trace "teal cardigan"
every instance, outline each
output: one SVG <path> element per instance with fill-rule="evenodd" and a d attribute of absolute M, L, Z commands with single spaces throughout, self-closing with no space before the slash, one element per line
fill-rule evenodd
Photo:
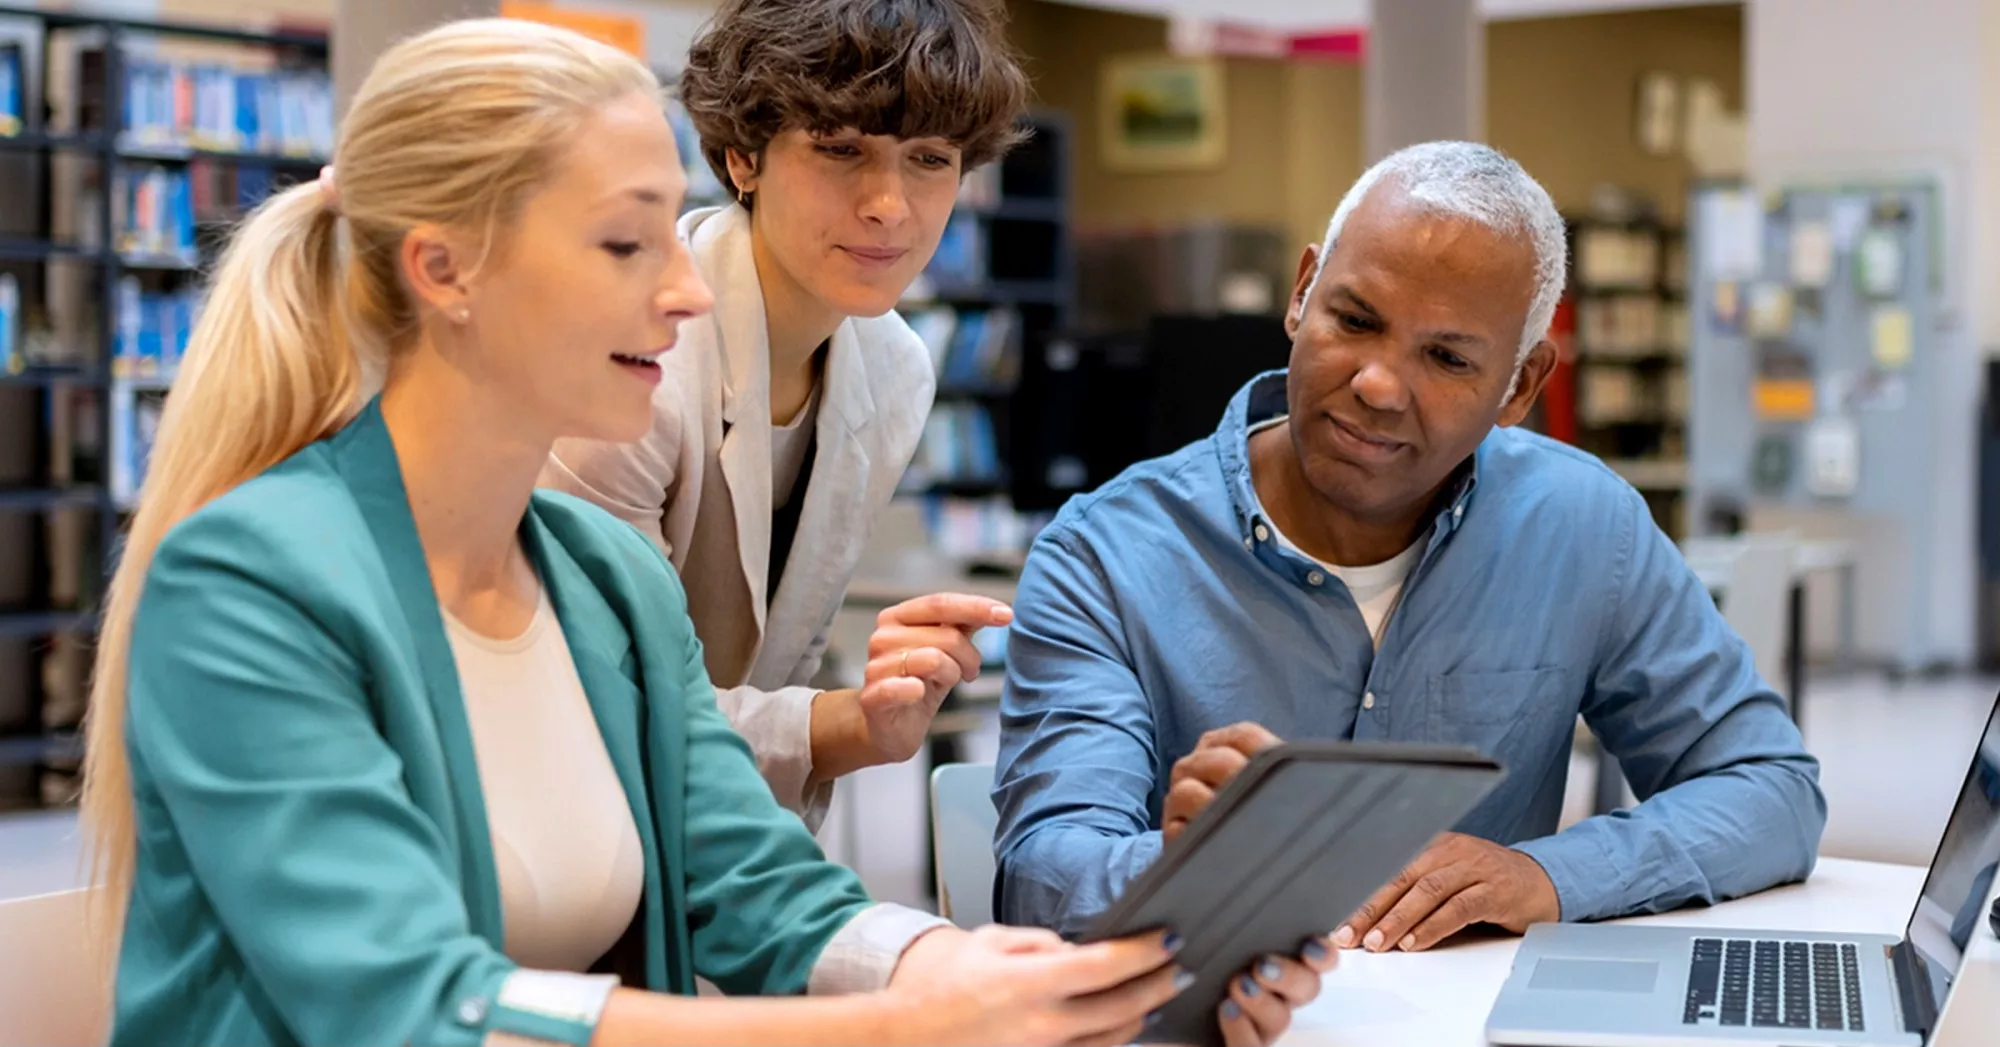
<path fill-rule="evenodd" d="M 515 967 L 502 952 L 502 912 L 478 769 L 453 659 L 388 432 L 373 402 L 353 423 L 225 495 L 176 526 L 155 553 L 133 628 L 127 735 L 137 809 L 138 867 L 119 954 L 113 1045 L 475 1045 L 491 1030 L 582 1044 L 593 1030 L 577 1021 L 507 1005 L 499 990 Z M 854 875 L 823 857 L 810 833 L 772 798 L 747 747 L 717 710 L 677 577 L 655 548 L 632 528 L 577 499 L 538 491 L 521 526 L 526 547 L 550 595 L 640 834 L 646 856 L 642 914 L 607 963 L 631 985 L 690 995 L 700 975 L 730 994 L 800 994 L 823 946 L 869 902 Z"/>

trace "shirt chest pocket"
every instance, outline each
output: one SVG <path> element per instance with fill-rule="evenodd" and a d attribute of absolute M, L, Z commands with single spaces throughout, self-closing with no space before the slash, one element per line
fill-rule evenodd
<path fill-rule="evenodd" d="M 1568 692 L 1568 673 L 1563 667 L 1546 667 L 1538 669 L 1438 674 L 1429 678 L 1422 740 L 1434 744 L 1471 746 L 1504 762 L 1514 744 L 1550 735 L 1552 723 L 1571 724 L 1576 716 L 1576 697 Z"/>

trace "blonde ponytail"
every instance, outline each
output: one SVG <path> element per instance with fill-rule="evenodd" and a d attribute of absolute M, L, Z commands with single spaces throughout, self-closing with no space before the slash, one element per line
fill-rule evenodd
<path fill-rule="evenodd" d="M 91 840 L 92 881 L 99 886 L 91 936 L 107 975 L 135 875 L 137 826 L 124 726 L 132 622 L 153 553 L 171 528 L 203 505 L 348 423 L 370 395 L 388 356 L 409 344 L 418 326 L 417 306 L 403 288 L 397 254 L 406 233 L 422 223 L 479 232 L 494 250 L 509 216 L 550 171 L 587 111 L 635 92 L 659 93 L 653 73 L 630 56 L 569 31 L 497 18 L 451 23 L 402 42 L 381 56 L 349 108 L 337 149 L 338 205 L 314 183 L 293 187 L 267 201 L 237 230 L 214 276 L 163 414 L 134 517 L 104 607 L 87 724 L 83 814 Z"/>

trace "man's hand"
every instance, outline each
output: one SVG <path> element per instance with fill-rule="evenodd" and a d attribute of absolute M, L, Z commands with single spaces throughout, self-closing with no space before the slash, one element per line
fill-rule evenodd
<path fill-rule="evenodd" d="M 1397 877 L 1371 897 L 1334 935 L 1334 943 L 1341 948 L 1360 946 L 1376 953 L 1397 947 L 1405 951 L 1421 951 L 1475 922 L 1493 924 L 1521 934 L 1530 924 L 1560 920 L 1560 904 L 1552 883 L 1540 864 L 1527 855 L 1477 837 L 1448 832 L 1437 839 Z"/>
<path fill-rule="evenodd" d="M 1162 820 L 1162 839 L 1168 843 L 1177 838 L 1191 820 L 1211 803 L 1216 793 L 1246 766 L 1250 758 L 1263 749 L 1279 743 L 1279 738 L 1261 726 L 1247 721 L 1206 732 L 1200 739 L 1195 750 L 1175 763 L 1170 775 L 1169 788 L 1163 805 Z"/>

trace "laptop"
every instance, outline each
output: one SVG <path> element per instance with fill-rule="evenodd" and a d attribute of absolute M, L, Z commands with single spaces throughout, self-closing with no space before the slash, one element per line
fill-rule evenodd
<path fill-rule="evenodd" d="M 1491 1044 L 1551 1047 L 1710 1047 L 1714 1045 L 1923 1045 L 1958 976 L 1970 935 L 1985 933 L 1984 907 L 2000 863 L 2000 697 L 1996 702 L 1928 872 L 1924 887 L 1903 936 L 1604 924 L 1543 924 L 1529 928 L 1486 1024 Z"/>

